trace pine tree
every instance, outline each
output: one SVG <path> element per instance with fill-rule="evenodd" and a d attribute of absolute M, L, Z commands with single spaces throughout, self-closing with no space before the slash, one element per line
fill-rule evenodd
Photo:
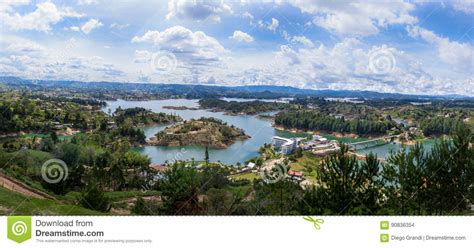
<path fill-rule="evenodd" d="M 109 211 L 111 207 L 109 198 L 105 196 L 105 195 L 99 188 L 96 183 L 89 183 L 89 184 L 86 188 L 86 192 L 83 192 L 80 197 L 79 202 L 83 207 L 94 210 L 103 212 L 107 212 Z"/>
<path fill-rule="evenodd" d="M 209 162 L 209 153 L 208 148 L 206 145 L 205 152 L 205 158 L 204 159 L 206 163 L 206 166 Z"/>

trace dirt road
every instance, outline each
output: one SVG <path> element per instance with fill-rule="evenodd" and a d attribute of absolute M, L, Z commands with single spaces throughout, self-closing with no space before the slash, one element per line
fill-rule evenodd
<path fill-rule="evenodd" d="M 10 190 L 21 194 L 26 196 L 35 198 L 40 199 L 53 199 L 55 198 L 45 193 L 35 189 L 21 182 L 6 175 L 2 173 L 0 173 L 0 186 Z"/>

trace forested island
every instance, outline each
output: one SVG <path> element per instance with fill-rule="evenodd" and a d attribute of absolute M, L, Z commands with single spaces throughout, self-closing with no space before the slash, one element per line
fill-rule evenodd
<path fill-rule="evenodd" d="M 182 119 L 180 116 L 163 113 L 156 113 L 144 108 L 139 107 L 123 109 L 119 108 L 115 111 L 114 115 L 117 122 L 121 124 L 123 123 L 130 122 L 130 124 L 140 126 L 140 125 L 163 124 L 167 124 L 174 123 L 182 121 Z"/>
<path fill-rule="evenodd" d="M 250 138 L 243 130 L 233 126 L 229 126 L 224 122 L 218 119 L 212 118 L 203 118 L 205 117 L 196 120 L 184 121 L 183 123 L 169 127 L 162 131 L 156 134 L 156 136 L 149 140 L 148 144 L 152 145 L 173 146 L 199 145 L 214 148 L 225 148 L 238 140 Z"/>
<path fill-rule="evenodd" d="M 199 108 L 194 107 L 180 106 L 163 106 L 164 109 L 180 110 L 198 110 Z"/>
<path fill-rule="evenodd" d="M 206 109 L 210 109 L 213 111 L 225 112 L 234 115 L 239 114 L 243 114 L 252 115 L 264 112 L 276 111 L 285 109 L 288 105 L 282 103 L 272 102 L 267 102 L 255 100 L 256 101 L 245 101 L 241 102 L 235 101 L 227 101 L 219 99 L 213 98 L 207 98 L 199 100 L 199 104 L 201 108 Z"/>

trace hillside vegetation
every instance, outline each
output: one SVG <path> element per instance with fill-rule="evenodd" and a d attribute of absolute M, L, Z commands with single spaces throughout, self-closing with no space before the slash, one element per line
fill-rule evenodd
<path fill-rule="evenodd" d="M 236 140 L 249 138 L 242 129 L 237 128 L 233 126 L 229 126 L 223 121 L 213 118 L 201 118 L 196 120 L 186 121 L 181 124 L 166 128 L 166 129 L 156 134 L 156 138 L 152 138 L 149 143 L 154 145 L 171 146 L 199 145 L 217 148 L 224 148 L 235 142 Z"/>

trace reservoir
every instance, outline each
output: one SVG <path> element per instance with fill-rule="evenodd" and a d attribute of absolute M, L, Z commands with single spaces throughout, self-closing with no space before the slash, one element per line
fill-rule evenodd
<path fill-rule="evenodd" d="M 217 149 L 209 148 L 209 157 L 211 161 L 232 165 L 239 163 L 243 163 L 247 160 L 258 155 L 258 151 L 261 146 L 266 143 L 271 143 L 272 136 L 293 137 L 309 137 L 310 135 L 306 133 L 295 133 L 273 129 L 271 120 L 261 119 L 251 115 L 228 115 L 222 112 L 214 112 L 202 109 L 196 110 L 179 110 L 162 108 L 165 106 L 174 106 L 199 107 L 198 100 L 186 99 L 170 99 L 166 100 L 132 101 L 119 100 L 115 101 L 107 101 L 107 105 L 102 110 L 107 113 L 113 113 L 119 106 L 123 109 L 137 107 L 141 107 L 146 109 L 150 109 L 154 112 L 161 112 L 178 115 L 186 120 L 193 119 L 197 119 L 201 117 L 212 117 L 220 119 L 231 125 L 244 129 L 246 133 L 252 137 L 250 139 L 238 141 L 224 149 Z M 148 155 L 153 163 L 162 163 L 173 160 L 204 160 L 205 147 L 199 146 L 168 147 L 166 146 L 146 146 L 134 148 L 141 153 Z M 360 155 L 370 152 L 374 152 L 380 157 L 386 157 L 391 150 L 396 151 L 401 148 L 401 144 L 389 144 L 357 151 Z M 145 126 L 143 129 L 147 138 L 151 137 L 166 127 L 165 125 Z M 364 139 L 341 138 L 340 141 L 345 142 L 352 142 L 359 141 Z M 327 135 L 322 135 L 330 139 L 338 139 L 333 136 Z M 230 99 L 235 101 L 240 99 Z"/>

